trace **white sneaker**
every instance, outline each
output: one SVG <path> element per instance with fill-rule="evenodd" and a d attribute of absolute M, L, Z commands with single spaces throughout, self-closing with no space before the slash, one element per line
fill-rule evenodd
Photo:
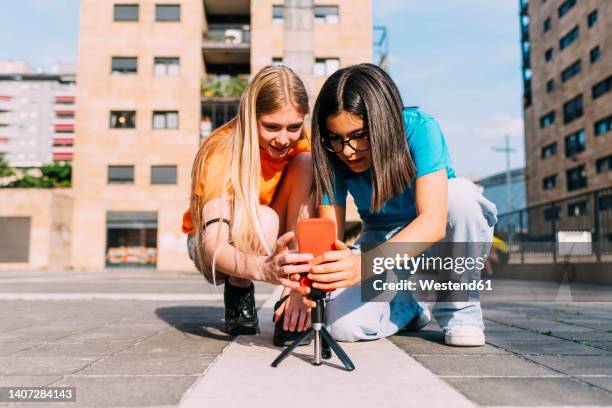
<path fill-rule="evenodd" d="M 424 307 L 422 313 L 414 318 L 405 326 L 404 330 L 411 331 L 417 331 L 423 328 L 432 321 L 432 317 L 431 313 L 427 307 Z"/>
<path fill-rule="evenodd" d="M 448 328 L 444 330 L 445 336 L 445 343 L 450 346 L 468 347 L 481 346 L 485 345 L 485 338 L 484 331 L 480 327 L 472 326 L 457 325 Z"/>

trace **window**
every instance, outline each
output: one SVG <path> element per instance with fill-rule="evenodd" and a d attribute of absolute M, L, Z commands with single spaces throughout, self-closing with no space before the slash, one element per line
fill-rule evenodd
<path fill-rule="evenodd" d="M 178 129 L 178 111 L 157 111 L 153 113 L 153 129 Z"/>
<path fill-rule="evenodd" d="M 278 66 L 283 65 L 283 58 L 281 57 L 273 57 L 272 60 L 272 65 L 274 66 Z"/>
<path fill-rule="evenodd" d="M 612 75 L 605 79 L 595 84 L 592 88 L 592 99 L 596 99 L 600 97 L 610 91 L 610 89 L 612 86 Z"/>
<path fill-rule="evenodd" d="M 545 190 L 549 190 L 555 188 L 557 185 L 557 181 L 558 177 L 556 174 L 547 177 L 543 179 L 543 189 Z"/>
<path fill-rule="evenodd" d="M 546 50 L 545 55 L 545 61 L 547 62 L 551 61 L 554 57 L 554 52 L 552 48 L 550 48 Z"/>
<path fill-rule="evenodd" d="M 161 22 L 176 22 L 180 21 L 180 5 L 176 4 L 165 4 L 161 5 L 157 4 L 155 8 L 156 21 Z"/>
<path fill-rule="evenodd" d="M 0 263 L 25 263 L 29 262 L 29 258 L 31 237 L 31 217 L 10 217 L 2 216 L 0 219 Z"/>
<path fill-rule="evenodd" d="M 563 84 L 581 72 L 581 60 L 579 59 L 573 63 L 562 71 L 561 74 L 561 80 Z"/>
<path fill-rule="evenodd" d="M 599 196 L 598 205 L 600 211 L 603 211 L 612 210 L 612 194 L 608 194 L 608 195 Z"/>
<path fill-rule="evenodd" d="M 137 57 L 112 57 L 111 72 L 114 73 L 120 73 L 128 74 L 137 73 Z"/>
<path fill-rule="evenodd" d="M 168 165 L 166 166 L 151 166 L 151 184 L 177 184 L 177 166 Z"/>
<path fill-rule="evenodd" d="M 602 135 L 610 131 L 612 127 L 612 115 L 609 116 L 594 123 L 594 133 L 597 137 L 598 136 Z"/>
<path fill-rule="evenodd" d="M 314 20 L 315 24 L 337 24 L 339 21 L 339 13 L 338 6 L 314 6 Z"/>
<path fill-rule="evenodd" d="M 598 22 L 598 12 L 599 11 L 595 10 L 589 14 L 587 18 L 588 27 L 590 28 L 597 24 Z"/>
<path fill-rule="evenodd" d="M 139 21 L 139 6 L 135 4 L 114 4 L 114 21 Z"/>
<path fill-rule="evenodd" d="M 135 128 L 136 111 L 110 111 L 110 128 Z"/>
<path fill-rule="evenodd" d="M 284 19 L 284 7 L 281 5 L 273 5 L 272 10 L 272 17 L 273 23 L 283 23 Z"/>
<path fill-rule="evenodd" d="M 590 52 L 590 62 L 593 64 L 599 61 L 601 56 L 600 46 L 595 46 Z"/>
<path fill-rule="evenodd" d="M 607 156 L 596 160 L 596 170 L 597 174 L 608 172 L 612 170 L 612 155 Z"/>
<path fill-rule="evenodd" d="M 559 18 L 563 17 L 566 14 L 575 6 L 576 2 L 576 0 L 566 0 L 559 6 L 558 10 L 558 14 Z"/>
<path fill-rule="evenodd" d="M 554 123 L 555 119 L 555 111 L 552 111 L 547 114 L 541 117 L 540 120 L 540 127 L 543 129 L 548 127 Z"/>
<path fill-rule="evenodd" d="M 585 150 L 586 148 L 586 133 L 583 129 L 569 135 L 565 137 L 565 153 L 568 158 L 573 156 Z"/>
<path fill-rule="evenodd" d="M 134 181 L 134 165 L 128 165 L 116 166 L 110 165 L 112 166 L 108 166 L 108 184 L 132 184 Z"/>
<path fill-rule="evenodd" d="M 316 58 L 314 66 L 314 72 L 313 72 L 315 76 L 329 76 L 340 68 L 340 63 L 338 58 Z"/>
<path fill-rule="evenodd" d="M 554 79 L 551 79 L 547 81 L 546 85 L 546 89 L 549 94 L 555 90 L 555 83 Z"/>
<path fill-rule="evenodd" d="M 180 59 L 177 57 L 154 57 L 154 76 L 175 76 L 180 74 Z"/>
<path fill-rule="evenodd" d="M 554 206 L 544 210 L 544 217 L 546 221 L 558 220 L 560 217 L 560 207 L 558 206 Z"/>
<path fill-rule="evenodd" d="M 583 188 L 587 186 L 587 182 L 586 167 L 582 165 L 566 171 L 567 185 L 567 191 L 573 191 L 577 189 Z"/>
<path fill-rule="evenodd" d="M 548 32 L 551 28 L 551 19 L 550 17 L 546 19 L 543 24 L 543 28 L 544 32 Z"/>
<path fill-rule="evenodd" d="M 553 143 L 543 147 L 541 150 L 541 158 L 544 159 L 556 155 L 557 151 L 557 143 L 555 142 Z"/>
<path fill-rule="evenodd" d="M 568 212 L 568 217 L 576 217 L 583 216 L 587 214 L 587 202 L 585 201 L 581 201 L 577 202 L 568 204 L 567 210 Z"/>
<path fill-rule="evenodd" d="M 567 124 L 578 118 L 582 117 L 584 112 L 583 105 L 583 99 L 582 95 L 578 95 L 578 96 L 565 103 L 563 106 L 564 119 L 564 123 Z"/>
<path fill-rule="evenodd" d="M 580 34 L 578 25 L 577 25 L 559 40 L 559 46 L 560 50 L 563 50 L 569 46 L 578 38 Z"/>

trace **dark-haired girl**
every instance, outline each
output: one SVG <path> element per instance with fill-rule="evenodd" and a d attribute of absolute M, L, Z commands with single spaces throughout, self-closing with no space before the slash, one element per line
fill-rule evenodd
<path fill-rule="evenodd" d="M 404 108 L 398 89 L 386 72 L 373 64 L 361 64 L 338 70 L 323 85 L 314 108 L 312 123 L 315 195 L 320 204 L 318 216 L 336 219 L 339 240 L 344 234 L 346 196 L 349 192 L 354 198 L 362 223 L 362 231 L 357 242 L 391 242 L 434 243 L 444 240 L 451 242 L 491 242 L 496 216 L 495 206 L 484 198 L 471 182 L 456 177 L 444 137 L 437 122 L 429 115 L 415 108 Z M 319 289 L 334 289 L 327 308 L 328 329 L 336 339 L 346 341 L 374 339 L 391 335 L 407 326 L 416 330 L 429 322 L 430 313 L 413 300 L 382 302 L 360 302 L 361 257 L 338 240 L 335 249 L 313 260 L 313 267 L 309 277 Z M 444 331 L 447 345 L 474 346 L 484 344 L 483 320 L 479 302 L 473 298 L 459 302 L 436 302 L 432 313 Z"/>

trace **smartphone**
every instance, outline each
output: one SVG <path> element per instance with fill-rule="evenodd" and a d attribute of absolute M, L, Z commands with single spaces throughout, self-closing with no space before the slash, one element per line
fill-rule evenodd
<path fill-rule="evenodd" d="M 299 220 L 297 224 L 297 239 L 299 252 L 304 253 L 311 253 L 315 258 L 325 252 L 336 249 L 334 245 L 336 238 L 336 226 L 334 220 L 323 218 L 313 218 L 309 219 Z M 300 285 L 311 287 L 312 283 L 304 274 L 300 280 Z"/>

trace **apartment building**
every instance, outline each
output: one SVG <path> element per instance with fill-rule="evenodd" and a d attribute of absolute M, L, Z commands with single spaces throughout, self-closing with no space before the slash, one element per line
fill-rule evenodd
<path fill-rule="evenodd" d="M 0 61 L 0 152 L 12 167 L 21 168 L 37 167 L 57 161 L 71 161 L 74 138 L 75 94 L 75 80 L 74 67 L 60 67 L 51 73 L 39 73 L 22 61 Z"/>
<path fill-rule="evenodd" d="M 182 212 L 188 207 L 191 165 L 200 142 L 215 128 L 235 115 L 239 97 L 250 76 L 265 65 L 282 63 L 293 67 L 304 79 L 313 97 L 326 77 L 339 67 L 372 60 L 371 0 L 336 0 L 319 5 L 311 0 L 173 0 L 143 0 L 131 1 L 81 0 L 80 34 L 73 176 L 72 266 L 81 269 L 99 269 L 117 266 L 144 266 L 167 270 L 193 268 L 185 250 L 185 237 L 180 230 Z"/>
<path fill-rule="evenodd" d="M 524 103 L 527 199 L 528 205 L 543 204 L 612 186 L 612 81 L 612 2 L 596 0 L 521 0 L 521 34 L 523 58 Z M 555 218 L 586 216 L 598 204 L 572 203 L 555 210 Z M 600 199 L 601 203 L 612 206 L 612 197 Z"/>

